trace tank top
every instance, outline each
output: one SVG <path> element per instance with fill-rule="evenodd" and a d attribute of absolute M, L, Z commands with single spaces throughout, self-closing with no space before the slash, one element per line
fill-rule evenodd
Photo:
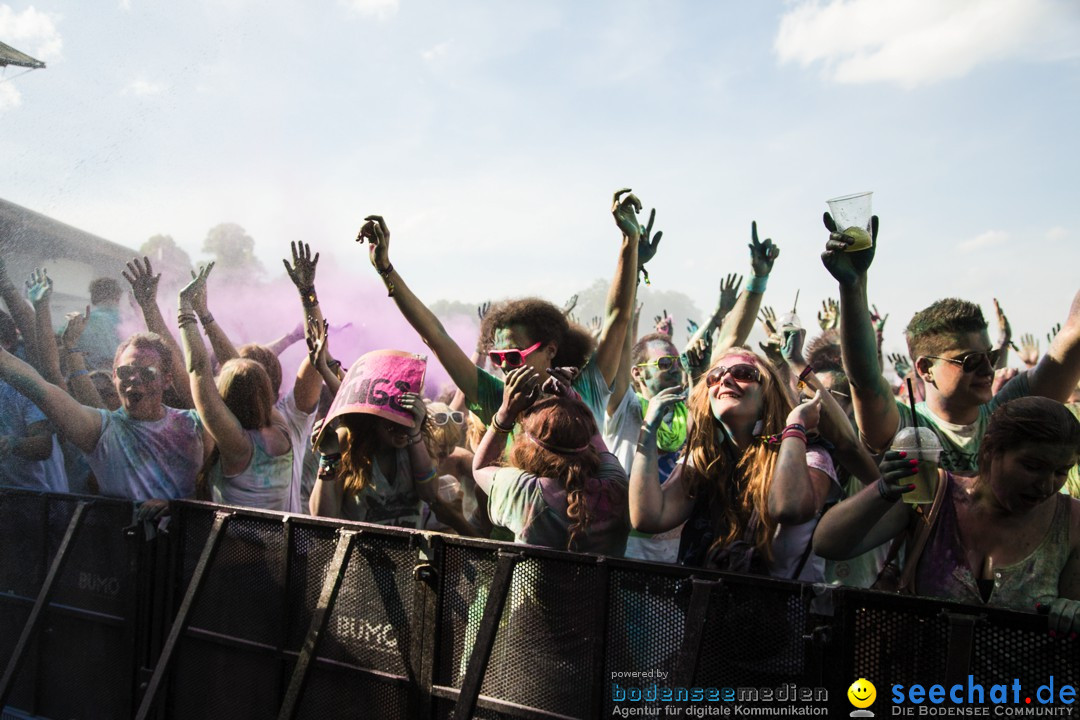
<path fill-rule="evenodd" d="M 961 541 L 955 503 L 955 495 L 960 486 L 949 476 L 949 484 L 933 533 L 919 560 L 915 588 L 918 595 L 937 597 L 975 604 L 985 604 L 1018 610 L 1031 611 L 1040 600 L 1058 596 L 1059 577 L 1069 555 L 1069 520 L 1071 499 L 1063 495 L 1055 497 L 1056 507 L 1047 531 L 1040 543 L 1027 557 L 1015 563 L 994 568 L 993 587 L 988 601 L 984 603 L 975 574 L 967 563 L 966 553 Z"/>
<path fill-rule="evenodd" d="M 220 460 L 212 467 L 209 478 L 213 501 L 217 503 L 278 511 L 288 511 L 291 494 L 293 451 L 292 447 L 283 455 L 273 456 L 266 451 L 260 430 L 254 429 L 245 431 L 253 443 L 253 453 L 247 467 L 237 475 L 230 477 L 223 476 Z M 289 435 L 283 426 L 276 426 L 284 432 Z"/>

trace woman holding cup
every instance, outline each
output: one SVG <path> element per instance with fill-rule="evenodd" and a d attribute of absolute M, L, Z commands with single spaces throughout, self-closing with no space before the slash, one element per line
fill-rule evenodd
<path fill-rule="evenodd" d="M 1049 608 L 1051 633 L 1080 632 L 1080 502 L 1059 492 L 1080 453 L 1080 423 L 1061 403 L 1041 397 L 1025 397 L 1004 404 L 993 413 L 980 449 L 978 475 L 967 478 L 938 470 L 938 483 L 944 483 L 924 549 L 915 554 L 912 590 L 920 595 L 1021 610 Z M 882 478 L 832 510 L 819 523 L 814 538 L 814 551 L 828 559 L 847 559 L 890 541 L 923 521 L 912 504 L 896 502 L 916 487 L 910 482 L 920 463 L 903 450 L 889 450 L 881 466 Z"/>

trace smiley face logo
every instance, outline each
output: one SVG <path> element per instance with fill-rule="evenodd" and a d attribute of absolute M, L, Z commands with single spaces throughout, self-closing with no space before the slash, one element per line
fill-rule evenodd
<path fill-rule="evenodd" d="M 876 688 L 872 683 L 864 678 L 858 678 L 849 688 L 847 694 L 849 700 L 854 707 L 862 709 L 868 707 L 873 704 L 876 698 Z"/>

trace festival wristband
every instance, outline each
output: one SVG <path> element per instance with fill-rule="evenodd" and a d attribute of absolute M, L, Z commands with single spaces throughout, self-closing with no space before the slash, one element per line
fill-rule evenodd
<path fill-rule="evenodd" d="M 801 383 L 805 381 L 806 377 L 815 372 L 815 370 L 812 366 L 808 364 L 798 376 L 798 381 Z"/>
<path fill-rule="evenodd" d="M 746 286 L 747 291 L 759 293 L 764 293 L 766 289 L 769 275 L 763 276 L 752 276 Z"/>
<path fill-rule="evenodd" d="M 882 499 L 888 503 L 893 504 L 899 500 L 902 494 L 897 494 L 897 492 L 887 484 L 883 477 L 879 477 L 876 483 L 877 489 Z"/>
<path fill-rule="evenodd" d="M 199 316 L 199 320 L 204 328 L 215 321 L 212 314 L 208 313 L 207 315 L 203 316 Z"/>
<path fill-rule="evenodd" d="M 314 286 L 300 289 L 300 293 L 303 306 L 306 308 L 313 308 L 319 304 L 316 292 Z"/>

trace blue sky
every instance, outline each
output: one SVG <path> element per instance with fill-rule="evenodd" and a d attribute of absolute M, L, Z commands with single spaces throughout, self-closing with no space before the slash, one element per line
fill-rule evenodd
<path fill-rule="evenodd" d="M 991 297 L 999 298 L 1019 332 L 1044 333 L 1064 317 L 1080 276 L 1080 188 L 1075 167 L 1080 148 L 1075 126 L 1080 104 L 1080 5 L 1070 0 L 851 0 L 724 2 L 421 2 L 413 0 L 82 2 L 0 2 L 0 39 L 48 62 L 48 69 L 21 76 L 9 67 L 0 84 L 0 196 L 116 241 L 136 247 L 156 232 L 170 234 L 195 257 L 210 226 L 237 221 L 256 239 L 258 254 L 274 272 L 292 239 L 304 239 L 373 286 L 377 280 L 353 238 L 365 214 L 382 213 L 391 225 L 393 262 L 422 298 L 472 301 L 536 292 L 559 301 L 611 272 L 619 239 L 608 213 L 611 191 L 629 185 L 657 215 L 665 239 L 650 269 L 656 289 L 685 290 L 703 308 L 711 307 L 721 274 L 747 271 L 750 220 L 782 247 L 766 302 L 785 307 L 800 288 L 804 322 L 836 287 L 817 259 L 826 237 L 820 219 L 827 197 L 871 189 L 882 226 L 870 298 L 891 315 L 886 345 L 899 350 L 902 326 L 915 310 L 949 294 L 978 301 L 992 315 Z"/>

